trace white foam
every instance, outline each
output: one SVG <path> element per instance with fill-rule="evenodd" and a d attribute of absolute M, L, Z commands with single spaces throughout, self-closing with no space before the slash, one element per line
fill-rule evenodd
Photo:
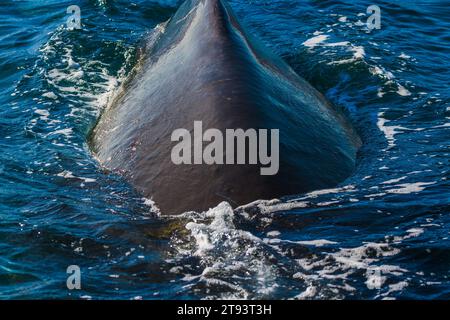
<path fill-rule="evenodd" d="M 409 59 L 412 57 L 408 55 L 407 55 L 402 52 L 398 57 L 404 59 Z"/>
<path fill-rule="evenodd" d="M 90 178 L 80 177 L 73 175 L 74 174 L 70 171 L 66 171 L 66 170 L 57 174 L 58 177 L 62 177 L 66 179 L 78 179 L 84 181 L 84 183 L 92 183 L 96 182 L 96 179 Z"/>
<path fill-rule="evenodd" d="M 350 46 L 350 43 L 347 41 L 341 41 L 343 42 L 339 42 L 329 43 L 323 44 L 323 46 L 328 47 L 335 47 L 346 46 Z"/>
<path fill-rule="evenodd" d="M 337 43 L 333 43 L 329 45 L 331 46 L 335 46 L 348 44 L 348 50 L 352 51 L 354 53 L 353 54 L 352 58 L 339 60 L 330 62 L 327 64 L 332 65 L 336 65 L 352 63 L 363 59 L 365 55 L 365 52 L 364 47 L 360 46 L 355 46 L 348 42 L 339 42 Z"/>
<path fill-rule="evenodd" d="M 311 192 L 308 193 L 305 198 L 301 198 L 301 199 L 310 198 L 315 198 L 322 195 L 338 193 L 345 192 L 352 192 L 356 191 L 356 190 L 354 185 L 347 185 L 347 186 L 336 188 L 323 189 Z"/>
<path fill-rule="evenodd" d="M 408 229 L 407 231 L 409 234 L 403 238 L 405 239 L 413 237 L 417 237 L 424 233 L 424 229 L 420 228 L 410 228 L 412 229 Z"/>
<path fill-rule="evenodd" d="M 356 59 L 361 59 L 365 56 L 365 52 L 364 47 L 360 46 L 354 46 L 353 48 L 352 46 L 353 53 L 354 51 L 353 58 Z"/>
<path fill-rule="evenodd" d="M 243 230 L 237 229 L 234 224 L 235 213 L 227 202 L 223 202 L 206 212 L 198 213 L 193 212 L 182 214 L 180 218 L 192 220 L 185 225 L 196 245 L 189 249 L 178 248 L 181 255 L 190 257 L 193 255 L 201 259 L 202 273 L 200 277 L 194 280 L 207 286 L 226 286 L 232 293 L 225 292 L 220 295 L 220 299 L 244 299 L 249 297 L 249 291 L 238 284 L 232 275 L 245 269 L 246 274 L 254 279 L 251 292 L 260 296 L 268 295 L 278 287 L 276 280 L 275 267 L 264 255 L 265 250 L 260 251 L 266 246 L 262 240 L 251 233 Z M 240 207 L 239 211 L 244 210 Z"/>
<path fill-rule="evenodd" d="M 366 270 L 366 286 L 371 287 L 383 283 L 383 279 L 389 274 L 398 276 L 408 271 L 399 267 L 391 265 L 381 265 L 377 264 L 381 258 L 398 254 L 400 251 L 391 247 L 385 243 L 368 243 L 359 247 L 353 248 L 344 248 L 335 253 L 331 253 L 320 259 L 310 259 L 306 258 L 298 260 L 299 265 L 306 270 L 310 272 L 315 270 L 314 275 L 305 274 L 301 277 L 314 281 L 338 279 L 344 281 L 351 275 L 361 270 Z M 352 290 L 352 288 L 347 288 L 347 290 Z"/>
<path fill-rule="evenodd" d="M 398 88 L 397 93 L 401 96 L 409 96 L 411 95 L 410 91 L 406 89 L 406 88 L 399 84 L 398 83 Z"/>
<path fill-rule="evenodd" d="M 313 298 L 317 293 L 317 288 L 314 286 L 309 286 L 305 291 L 293 298 L 296 299 L 303 300 L 309 298 Z"/>
<path fill-rule="evenodd" d="M 399 182 L 405 179 L 406 178 L 408 177 L 404 176 L 396 179 L 393 179 L 382 182 L 382 184 L 391 184 Z"/>
<path fill-rule="evenodd" d="M 200 256 L 204 255 L 208 251 L 214 249 L 213 239 L 210 239 L 211 235 L 213 237 L 218 234 L 225 232 L 229 229 L 234 227 L 232 220 L 234 215 L 232 207 L 226 202 L 222 202 L 216 207 L 211 209 L 205 213 L 205 217 L 212 217 L 213 220 L 209 226 L 199 223 L 191 222 L 186 225 L 186 229 L 190 230 L 192 235 L 195 239 L 197 244 L 197 251 L 193 254 Z M 211 233 L 207 232 L 211 230 Z"/>
<path fill-rule="evenodd" d="M 161 211 L 159 207 L 157 206 L 156 202 L 151 199 L 146 198 L 142 198 L 143 202 L 144 200 L 144 205 L 145 205 L 151 208 L 151 211 L 157 214 L 157 215 L 161 215 Z"/>
<path fill-rule="evenodd" d="M 401 291 L 402 290 L 408 286 L 408 283 L 405 281 L 403 281 L 398 283 L 389 285 L 389 293 L 397 291 Z"/>
<path fill-rule="evenodd" d="M 60 129 L 52 132 L 46 135 L 46 136 L 61 135 L 68 137 L 70 137 L 73 133 L 73 129 L 71 128 L 66 128 L 64 129 Z"/>
<path fill-rule="evenodd" d="M 379 129 L 383 132 L 388 143 L 388 146 L 384 151 L 388 150 L 394 147 L 396 139 L 395 140 L 395 135 L 399 133 L 399 130 L 406 130 L 406 128 L 399 126 L 390 126 L 386 124 L 389 122 L 387 119 L 383 118 L 384 114 L 384 112 L 380 112 L 379 114 L 378 112 L 378 118 L 377 125 Z"/>
<path fill-rule="evenodd" d="M 280 232 L 278 231 L 270 231 L 272 232 L 268 232 L 266 235 L 269 237 L 276 237 L 280 235 Z"/>
<path fill-rule="evenodd" d="M 321 34 L 314 37 L 313 37 L 302 43 L 303 45 L 312 49 L 313 48 L 323 42 L 329 38 L 329 37 L 330 36 Z"/>
<path fill-rule="evenodd" d="M 302 44 L 311 49 L 317 46 L 328 47 L 347 47 L 347 50 L 354 52 L 352 58 L 330 62 L 329 64 L 337 64 L 350 63 L 359 60 L 363 59 L 365 55 L 365 51 L 363 46 L 356 46 L 351 43 L 347 41 L 336 42 L 332 43 L 323 43 L 330 37 L 327 35 L 319 34 L 309 39 Z"/>
<path fill-rule="evenodd" d="M 383 276 L 382 275 L 381 271 L 376 269 L 372 269 L 374 270 L 368 270 L 367 274 L 366 275 L 367 278 L 366 283 L 367 288 L 371 290 L 375 289 L 379 289 L 383 286 L 387 279 L 387 277 Z"/>
<path fill-rule="evenodd" d="M 51 92 L 47 92 L 43 94 L 42 95 L 42 96 L 50 99 L 56 100 L 58 98 L 55 93 Z"/>
<path fill-rule="evenodd" d="M 425 190 L 426 186 L 427 186 L 435 184 L 435 182 L 419 182 L 415 183 L 408 183 L 395 185 L 396 188 L 387 190 L 386 189 L 386 193 L 397 194 L 404 194 L 417 193 L 422 191 Z"/>
<path fill-rule="evenodd" d="M 337 244 L 337 242 L 331 241 L 324 239 L 317 239 L 319 240 L 303 241 L 297 241 L 296 243 L 303 245 L 311 246 L 320 247 L 327 245 L 333 244 Z"/>
<path fill-rule="evenodd" d="M 379 76 L 388 80 L 391 80 L 395 78 L 393 74 L 382 67 L 377 66 L 373 66 L 369 68 L 369 71 L 371 74 Z"/>
<path fill-rule="evenodd" d="M 48 110 L 42 109 L 36 109 L 34 112 L 39 115 L 40 115 L 40 119 L 44 121 L 48 121 L 49 120 L 50 112 Z"/>

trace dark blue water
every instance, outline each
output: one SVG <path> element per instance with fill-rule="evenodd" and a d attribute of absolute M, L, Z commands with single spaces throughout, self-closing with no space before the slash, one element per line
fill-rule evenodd
<path fill-rule="evenodd" d="M 345 110 L 364 141 L 355 173 L 335 189 L 302 194 L 288 202 L 259 202 L 233 211 L 225 202 L 206 213 L 191 213 L 176 217 L 159 216 L 149 200 L 143 199 L 120 176 L 102 170 L 90 153 L 85 140 L 99 115 L 134 65 L 143 39 L 176 11 L 177 1 L 123 0 L 18 1 L 2 0 L 0 9 L 0 298 L 166 299 L 189 298 L 422 299 L 450 299 L 449 143 L 450 139 L 450 8 L 446 1 L 376 1 L 381 8 L 381 29 L 368 32 L 366 8 L 373 3 L 364 1 L 232 0 L 230 4 L 249 31 L 261 39 L 331 101 Z M 81 8 L 83 30 L 68 31 L 66 8 L 73 3 Z M 66 286 L 68 265 L 80 265 L 82 290 L 70 292 Z"/>

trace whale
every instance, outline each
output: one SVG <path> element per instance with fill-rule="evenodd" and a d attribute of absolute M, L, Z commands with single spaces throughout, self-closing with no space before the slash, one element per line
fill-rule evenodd
<path fill-rule="evenodd" d="M 143 47 L 141 58 L 115 97 L 104 109 L 89 135 L 88 142 L 90 149 L 103 168 L 120 175 L 145 198 L 152 200 L 164 215 L 175 215 L 190 211 L 203 212 L 225 201 L 235 208 L 255 201 L 294 197 L 306 192 L 337 186 L 349 177 L 355 169 L 361 140 L 344 111 L 333 105 L 260 40 L 245 28 L 226 0 L 186 0 L 179 7 L 173 16 L 156 31 Z M 193 135 L 197 123 L 202 124 L 203 134 L 208 128 L 224 133 L 228 130 L 268 130 L 277 133 L 277 170 L 268 175 L 261 174 L 262 163 L 239 162 L 223 163 L 187 162 L 173 162 L 173 150 L 181 140 L 174 140 L 174 131 L 181 129 Z M 213 140 L 204 139 L 200 143 L 203 147 Z M 268 148 L 273 154 L 275 146 L 270 144 Z M 244 145 L 247 151 L 256 150 Z M 225 148 L 223 153 L 233 152 Z"/>

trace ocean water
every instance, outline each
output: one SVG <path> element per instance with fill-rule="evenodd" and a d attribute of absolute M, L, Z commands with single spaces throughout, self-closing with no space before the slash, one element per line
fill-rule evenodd
<path fill-rule="evenodd" d="M 381 29 L 372 31 L 366 27 L 368 1 L 230 0 L 230 4 L 249 32 L 258 37 L 336 105 L 344 109 L 363 140 L 355 173 L 335 188 L 302 194 L 285 201 L 259 201 L 234 210 L 225 202 L 207 212 L 193 212 L 173 217 L 161 216 L 152 202 L 137 193 L 118 175 L 103 170 L 89 152 L 86 141 L 101 112 L 135 64 L 142 42 L 176 11 L 177 1 L 127 0 L 34 0 L 24 1 L 2 0 L 0 4 L 0 299 L 48 298 L 103 299 L 450 299 L 450 185 L 449 181 L 450 101 L 450 8 L 446 1 L 376 1 L 381 10 Z M 67 31 L 68 5 L 78 5 L 81 9 L 82 30 Z M 78 265 L 81 269 L 81 290 L 68 290 L 66 284 L 68 265 Z"/>

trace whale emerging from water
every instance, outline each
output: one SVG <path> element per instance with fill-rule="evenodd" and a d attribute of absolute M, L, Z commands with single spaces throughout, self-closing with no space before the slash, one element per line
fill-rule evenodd
<path fill-rule="evenodd" d="M 245 31 L 225 0 L 186 0 L 167 23 L 164 29 L 146 49 L 145 56 L 133 75 L 123 86 L 123 90 L 104 111 L 90 137 L 90 147 L 103 166 L 124 175 L 131 184 L 146 197 L 153 199 L 163 214 L 177 214 L 189 211 L 204 211 L 223 201 L 227 201 L 235 207 L 260 199 L 271 199 L 334 186 L 349 176 L 354 170 L 360 139 L 345 116 L 331 106 L 323 96 L 297 74 L 283 61 Z M 201 123 L 204 130 L 211 128 L 224 132 L 228 129 L 279 130 L 279 169 L 273 175 L 262 175 L 258 164 L 175 164 L 170 155 L 176 143 L 172 141 L 174 131 L 182 127 L 187 132 L 194 132 L 194 123 Z"/>

